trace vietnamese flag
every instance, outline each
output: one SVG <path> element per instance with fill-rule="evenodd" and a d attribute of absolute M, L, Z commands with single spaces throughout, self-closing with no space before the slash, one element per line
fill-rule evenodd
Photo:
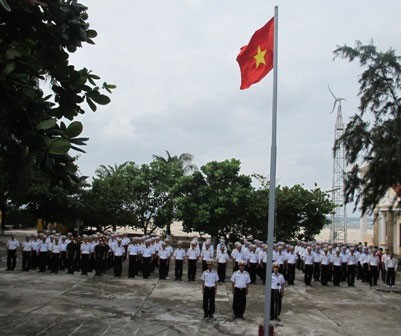
<path fill-rule="evenodd" d="M 265 25 L 254 33 L 247 46 L 242 47 L 241 50 L 236 59 L 239 64 L 241 73 L 241 90 L 249 88 L 253 84 L 258 82 L 268 74 L 273 67 L 274 32 L 274 18 L 271 18 Z"/>

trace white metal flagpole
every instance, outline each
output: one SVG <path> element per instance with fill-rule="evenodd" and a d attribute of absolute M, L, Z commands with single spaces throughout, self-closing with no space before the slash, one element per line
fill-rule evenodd
<path fill-rule="evenodd" d="M 277 134 L 277 90 L 278 68 L 278 6 L 275 6 L 274 11 L 274 41 L 273 64 L 273 93 L 272 116 L 272 131 L 271 150 L 270 173 L 269 207 L 268 214 L 268 221 L 267 238 L 268 248 L 266 268 L 265 295 L 265 302 L 264 331 L 264 335 L 269 336 L 270 314 L 271 293 L 272 269 L 273 247 L 274 226 L 275 220 L 275 207 L 276 185 L 276 165 L 277 147 L 276 142 Z"/>

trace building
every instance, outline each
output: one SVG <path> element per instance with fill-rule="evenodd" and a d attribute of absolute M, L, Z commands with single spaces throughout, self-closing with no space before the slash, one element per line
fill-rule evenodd
<path fill-rule="evenodd" d="M 401 186 L 396 186 L 388 190 L 386 194 L 375 208 L 373 213 L 374 215 L 373 244 L 376 246 L 382 247 L 383 249 L 387 248 L 400 258 L 401 256 Z"/>

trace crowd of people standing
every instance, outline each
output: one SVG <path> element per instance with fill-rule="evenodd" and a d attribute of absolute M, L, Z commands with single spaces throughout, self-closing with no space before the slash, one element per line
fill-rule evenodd
<path fill-rule="evenodd" d="M 174 249 L 168 239 L 146 236 L 129 238 L 127 234 L 108 232 L 74 237 L 71 233 L 63 235 L 48 231 L 44 233 L 28 235 L 21 244 L 13 235 L 7 243 L 7 271 L 15 271 L 17 252 L 21 249 L 22 259 L 22 271 L 37 270 L 41 273 L 49 272 L 56 273 L 63 271 L 69 274 L 80 271 L 82 276 L 94 271 L 95 276 L 101 276 L 113 268 L 115 277 L 121 277 L 125 260 L 128 267 L 128 278 L 134 278 L 140 275 L 147 280 L 157 268 L 159 280 L 166 280 L 170 271 L 170 262 L 174 262 L 174 280 L 182 282 L 184 265 L 187 264 L 187 281 L 195 281 L 199 262 L 202 270 L 201 280 L 204 297 L 204 305 L 205 317 L 213 317 L 214 309 L 214 299 L 217 289 L 217 282 L 226 282 L 227 268 L 232 263 L 233 274 L 230 278 L 234 295 L 233 309 L 235 318 L 243 318 L 249 285 L 261 280 L 264 285 L 266 281 L 266 268 L 268 245 L 258 240 L 235 242 L 231 250 L 222 237 L 216 246 L 208 239 L 201 243 L 195 237 L 190 243 L 188 248 L 184 248 L 183 242 L 178 241 Z M 394 287 L 398 261 L 388 249 L 380 249 L 360 243 L 354 246 L 340 243 L 335 244 L 299 241 L 293 245 L 280 242 L 273 245 L 273 262 L 271 296 L 271 319 L 279 319 L 284 291 L 284 285 L 294 285 L 297 270 L 303 273 L 303 280 L 306 286 L 312 286 L 312 280 L 326 287 L 331 281 L 334 287 L 344 283 L 354 288 L 356 279 L 373 287 L 377 285 L 379 277 L 388 287 Z M 217 273 L 213 269 L 213 264 L 217 264 Z"/>

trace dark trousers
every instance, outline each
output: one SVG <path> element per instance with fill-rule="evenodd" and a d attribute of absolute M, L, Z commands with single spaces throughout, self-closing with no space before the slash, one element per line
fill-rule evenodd
<path fill-rule="evenodd" d="M 224 282 L 226 277 L 226 263 L 218 263 L 218 267 L 217 269 L 219 280 L 220 282 Z"/>
<path fill-rule="evenodd" d="M 375 286 L 377 285 L 378 273 L 378 266 L 370 266 L 369 275 L 369 285 L 372 286 L 374 285 Z"/>
<path fill-rule="evenodd" d="M 343 282 L 347 281 L 347 263 L 342 263 L 341 268 L 341 281 Z"/>
<path fill-rule="evenodd" d="M 280 290 L 276 289 L 271 289 L 271 296 L 270 315 L 270 319 L 273 320 L 277 320 L 280 315 L 281 311 L 282 299 L 282 293 Z M 294 266 L 295 268 L 295 263 Z"/>
<path fill-rule="evenodd" d="M 143 278 L 146 279 L 150 276 L 151 268 L 151 257 L 143 257 L 143 266 L 142 264 L 143 269 L 142 270 Z"/>
<path fill-rule="evenodd" d="M 180 280 L 182 279 L 183 269 L 183 260 L 175 260 L 175 280 Z"/>
<path fill-rule="evenodd" d="M 304 267 L 305 274 L 304 275 L 304 281 L 306 285 L 310 285 L 311 284 L 313 269 L 313 265 L 311 264 L 305 264 Z"/>
<path fill-rule="evenodd" d="M 313 274 L 314 281 L 319 281 L 320 279 L 320 263 L 316 262 L 318 263 L 314 263 L 314 267 Z"/>
<path fill-rule="evenodd" d="M 381 278 L 383 283 L 386 283 L 386 271 L 385 266 L 381 265 L 380 268 L 380 272 Z"/>
<path fill-rule="evenodd" d="M 121 256 L 114 256 L 114 276 L 117 277 L 121 277 L 122 271 L 122 261 L 123 257 Z"/>
<path fill-rule="evenodd" d="M 335 266 L 334 264 L 333 269 L 333 285 L 335 286 L 339 286 L 341 281 L 342 271 L 342 267 L 340 266 Z"/>
<path fill-rule="evenodd" d="M 249 263 L 249 272 L 252 285 L 253 284 L 257 283 L 256 282 L 257 265 L 257 263 Z"/>
<path fill-rule="evenodd" d="M 196 272 L 196 260 L 193 260 L 189 259 L 188 262 L 188 280 L 193 281 L 195 280 Z"/>
<path fill-rule="evenodd" d="M 363 270 L 362 266 L 360 262 L 358 262 L 357 267 L 357 279 L 360 280 L 362 279 Z"/>
<path fill-rule="evenodd" d="M 362 266 L 362 282 L 368 282 L 369 280 L 369 274 L 368 263 L 364 263 Z"/>
<path fill-rule="evenodd" d="M 25 271 L 29 271 L 31 266 L 31 252 L 25 252 L 24 250 L 22 257 L 22 270 Z"/>
<path fill-rule="evenodd" d="M 105 261 L 102 257 L 99 257 L 95 258 L 95 275 L 100 276 L 104 272 L 105 268 Z"/>
<path fill-rule="evenodd" d="M 329 278 L 329 265 L 321 265 L 321 284 L 324 286 L 326 286 L 328 282 Z"/>
<path fill-rule="evenodd" d="M 90 255 L 88 254 L 81 254 L 80 264 L 81 272 L 82 275 L 87 275 L 89 267 L 89 259 Z"/>
<path fill-rule="evenodd" d="M 354 286 L 356 270 L 356 265 L 349 265 L 348 267 L 347 278 L 348 286 Z"/>
<path fill-rule="evenodd" d="M 288 284 L 290 285 L 294 285 L 295 276 L 295 272 L 296 264 L 288 264 L 287 267 L 287 276 Z"/>
<path fill-rule="evenodd" d="M 37 250 L 33 250 L 31 254 L 30 263 L 30 268 L 32 269 L 36 269 L 38 266 L 38 255 L 36 251 Z"/>
<path fill-rule="evenodd" d="M 392 286 L 394 286 L 395 282 L 395 269 L 393 268 L 388 267 L 386 274 L 387 272 L 387 285 Z"/>
<path fill-rule="evenodd" d="M 8 250 L 7 257 L 7 270 L 14 270 L 16 266 L 16 250 Z"/>
<path fill-rule="evenodd" d="M 168 272 L 168 261 L 167 259 L 163 259 L 159 258 L 159 279 L 166 279 Z"/>
<path fill-rule="evenodd" d="M 301 258 L 299 254 L 297 256 L 296 266 L 299 272 L 301 269 Z"/>
<path fill-rule="evenodd" d="M 245 313 L 246 303 L 246 288 L 239 288 L 235 287 L 234 289 L 233 304 L 233 308 L 234 316 L 237 317 L 243 317 L 244 311 Z"/>
<path fill-rule="evenodd" d="M 65 271 L 66 267 L 67 267 L 66 258 L 66 251 L 62 251 L 61 253 L 60 260 L 60 268 L 58 269 Z"/>
<path fill-rule="evenodd" d="M 129 262 L 128 277 L 132 278 L 136 276 L 138 273 L 138 256 L 136 255 L 129 255 Z"/>
<path fill-rule="evenodd" d="M 74 255 L 71 255 L 67 257 L 66 264 L 67 270 L 69 274 L 73 274 L 76 268 L 75 265 L 75 260 Z"/>
<path fill-rule="evenodd" d="M 44 272 L 46 271 L 46 267 L 47 259 L 48 252 L 39 252 L 39 272 Z"/>
<path fill-rule="evenodd" d="M 265 284 L 266 280 L 266 263 L 264 262 L 262 262 L 262 281 L 263 285 Z"/>
<path fill-rule="evenodd" d="M 207 316 L 212 316 L 215 312 L 215 300 L 216 288 L 214 287 L 204 287 L 203 294 L 203 305 L 204 315 Z"/>
<path fill-rule="evenodd" d="M 58 273 L 59 265 L 60 253 L 52 253 L 51 256 L 51 272 L 54 273 Z"/>
<path fill-rule="evenodd" d="M 207 265 L 207 261 L 206 260 L 202 260 L 202 272 L 208 269 Z"/>

